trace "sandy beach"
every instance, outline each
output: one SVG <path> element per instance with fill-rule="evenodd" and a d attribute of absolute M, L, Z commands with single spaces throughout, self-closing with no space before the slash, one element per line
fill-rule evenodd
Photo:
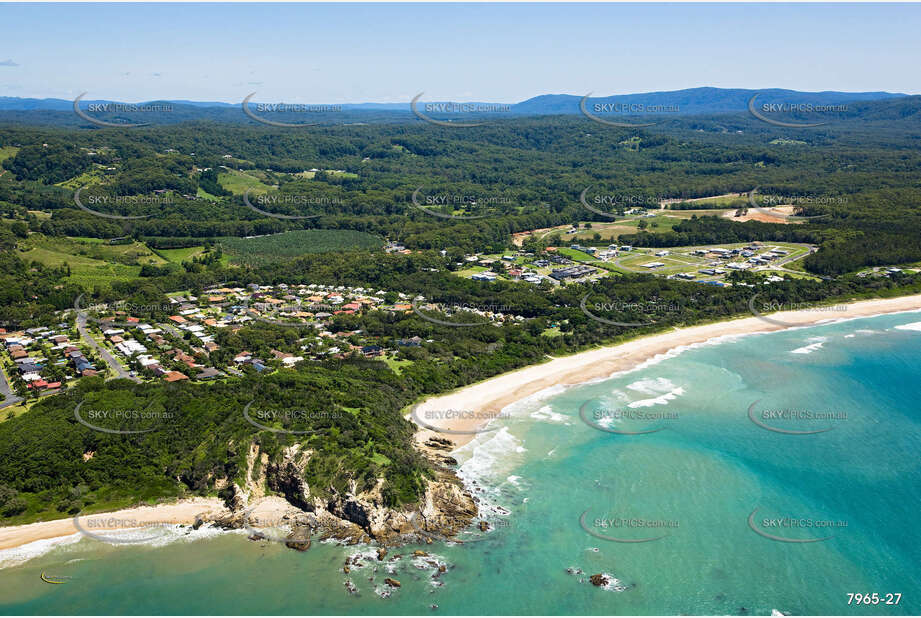
<path fill-rule="evenodd" d="M 468 442 L 476 435 L 475 430 L 500 413 L 506 406 L 554 385 L 574 385 L 623 371 L 676 348 L 726 336 L 775 331 L 822 322 L 921 309 L 921 294 L 897 298 L 862 301 L 844 305 L 842 311 L 826 311 L 810 309 L 769 314 L 769 319 L 787 322 L 793 326 L 774 324 L 757 317 L 751 317 L 672 330 L 607 347 L 595 349 L 506 373 L 448 394 L 431 398 L 418 405 L 415 413 L 428 424 L 442 429 L 461 433 L 437 433 L 427 429 L 420 430 L 415 437 L 420 444 L 433 435 L 449 439 L 459 446 Z M 159 524 L 193 524 L 198 515 L 207 520 L 229 513 L 218 498 L 195 498 L 153 506 L 144 506 L 81 517 L 79 521 L 82 528 L 95 533 L 104 530 L 142 528 Z M 67 518 L 16 526 L 0 527 L 0 551 L 43 540 L 69 536 L 79 532 L 72 518 Z M 254 523 L 279 521 L 292 506 L 279 497 L 266 497 L 254 503 L 251 518 Z M 454 418 L 438 420 L 440 411 L 463 411 L 467 413 Z"/>
<path fill-rule="evenodd" d="M 79 532 L 99 534 L 106 530 L 143 529 L 161 525 L 185 524 L 191 526 L 199 515 L 205 522 L 230 512 L 218 498 L 193 498 L 154 506 L 144 506 L 79 517 L 79 531 L 72 517 L 16 526 L 0 527 L 0 551 L 17 547 L 38 541 L 70 536 Z M 250 516 L 254 526 L 262 521 L 274 526 L 292 506 L 280 497 L 267 497 L 255 502 Z"/>
<path fill-rule="evenodd" d="M 841 310 L 829 311 L 816 308 L 767 314 L 765 318 L 790 324 L 776 324 L 755 316 L 673 330 L 640 338 L 617 345 L 595 349 L 506 373 L 463 388 L 451 393 L 427 399 L 416 407 L 414 415 L 430 426 L 445 430 L 450 433 L 439 433 L 424 428 L 416 433 L 416 440 L 420 445 L 434 435 L 451 440 L 459 447 L 475 438 L 476 431 L 501 412 L 504 407 L 552 386 L 578 384 L 626 370 L 678 347 L 704 342 L 719 337 L 776 331 L 819 323 L 921 309 L 921 294 L 887 299 L 876 299 L 834 305 Z"/>

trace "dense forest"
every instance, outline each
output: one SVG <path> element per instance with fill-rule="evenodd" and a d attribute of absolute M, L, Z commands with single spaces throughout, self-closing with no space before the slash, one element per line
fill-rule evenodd
<path fill-rule="evenodd" d="M 829 216 L 811 221 L 808 232 L 758 229 L 774 238 L 790 235 L 821 239 L 822 248 L 805 266 L 818 274 L 841 274 L 864 266 L 917 261 L 916 239 L 920 237 L 918 172 L 921 160 L 912 132 L 896 145 L 843 146 L 824 127 L 820 136 L 806 132 L 790 143 L 710 136 L 697 142 L 660 131 L 600 127 L 582 118 L 557 117 L 508 120 L 459 132 L 422 123 L 319 127 L 309 132 L 222 125 L 175 125 L 129 130 L 0 129 L 0 146 L 23 146 L 3 164 L 11 181 L 0 183 L 0 208 L 47 235 L 154 238 L 172 237 L 206 239 L 262 235 L 294 229 L 349 229 L 395 240 L 414 250 L 456 247 L 467 252 L 498 250 L 512 233 L 578 221 L 606 221 L 610 218 L 581 208 L 578 199 L 583 190 L 631 196 L 634 202 L 648 204 L 655 198 L 687 199 L 758 190 L 763 194 L 815 197 L 801 214 Z M 623 240 L 641 246 L 673 246 L 709 234 L 714 238 L 752 235 L 718 223 L 686 223 L 674 236 L 643 234 Z M 236 172 L 256 172 L 255 194 L 273 196 L 258 209 L 297 219 L 269 217 L 247 206 L 243 191 L 222 187 L 219 176 Z M 474 220 L 438 218 L 412 205 L 415 191 L 432 198 L 462 196 L 480 204 L 462 211 L 434 207 L 444 214 L 481 216 Z M 82 202 L 105 214 L 139 218 L 129 220 L 100 217 L 77 208 L 71 195 L 83 185 Z M 48 210 L 51 219 L 29 219 L 28 210 Z"/>

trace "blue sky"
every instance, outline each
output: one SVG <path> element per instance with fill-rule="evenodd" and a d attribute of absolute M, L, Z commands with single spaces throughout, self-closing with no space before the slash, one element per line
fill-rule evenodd
<path fill-rule="evenodd" d="M 313 103 L 406 102 L 422 90 L 426 100 L 520 101 L 539 94 L 556 93 L 604 95 L 705 86 L 921 93 L 921 5 L 807 4 L 337 4 L 42 4 L 28 5 L 0 4 L 0 96 L 72 98 L 87 90 L 87 97 L 134 101 L 165 99 L 236 102 L 256 90 L 256 100 Z"/>

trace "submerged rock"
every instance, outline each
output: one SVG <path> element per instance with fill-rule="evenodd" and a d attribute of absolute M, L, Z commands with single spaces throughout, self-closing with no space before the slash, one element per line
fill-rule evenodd
<path fill-rule="evenodd" d="M 384 583 L 393 588 L 399 588 L 401 587 L 401 583 L 397 580 L 392 578 L 385 578 Z"/>

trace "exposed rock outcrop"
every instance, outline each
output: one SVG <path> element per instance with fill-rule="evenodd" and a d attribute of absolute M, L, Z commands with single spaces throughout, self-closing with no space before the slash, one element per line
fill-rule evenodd
<path fill-rule="evenodd" d="M 313 491 L 306 481 L 306 469 L 313 451 L 304 449 L 298 444 L 285 448 L 279 456 L 269 459 L 254 443 L 247 451 L 247 467 L 242 485 L 226 482 L 226 502 L 232 513 L 214 520 L 215 524 L 225 528 L 259 528 L 259 522 L 250 523 L 248 511 L 253 503 L 267 495 L 267 490 L 282 495 L 289 504 L 296 508 L 284 516 L 282 524 L 303 529 L 301 536 L 285 540 L 286 545 L 302 551 L 309 547 L 311 536 L 316 534 L 321 540 L 331 538 L 350 544 L 376 542 L 381 546 L 380 561 L 386 553 L 386 547 L 411 542 L 431 543 L 433 539 L 449 538 L 472 523 L 478 511 L 475 501 L 452 470 L 445 464 L 457 462 L 437 451 L 450 450 L 454 445 L 448 440 L 432 437 L 422 452 L 432 463 L 434 477 L 426 480 L 424 494 L 418 503 L 395 508 L 388 506 L 384 496 L 385 480 L 380 478 L 372 489 L 360 490 L 354 480 L 344 493 L 328 487 L 324 492 Z"/>
<path fill-rule="evenodd" d="M 601 587 L 606 586 L 610 583 L 609 579 L 603 574 L 599 573 L 590 576 L 590 582 L 595 586 Z"/>

